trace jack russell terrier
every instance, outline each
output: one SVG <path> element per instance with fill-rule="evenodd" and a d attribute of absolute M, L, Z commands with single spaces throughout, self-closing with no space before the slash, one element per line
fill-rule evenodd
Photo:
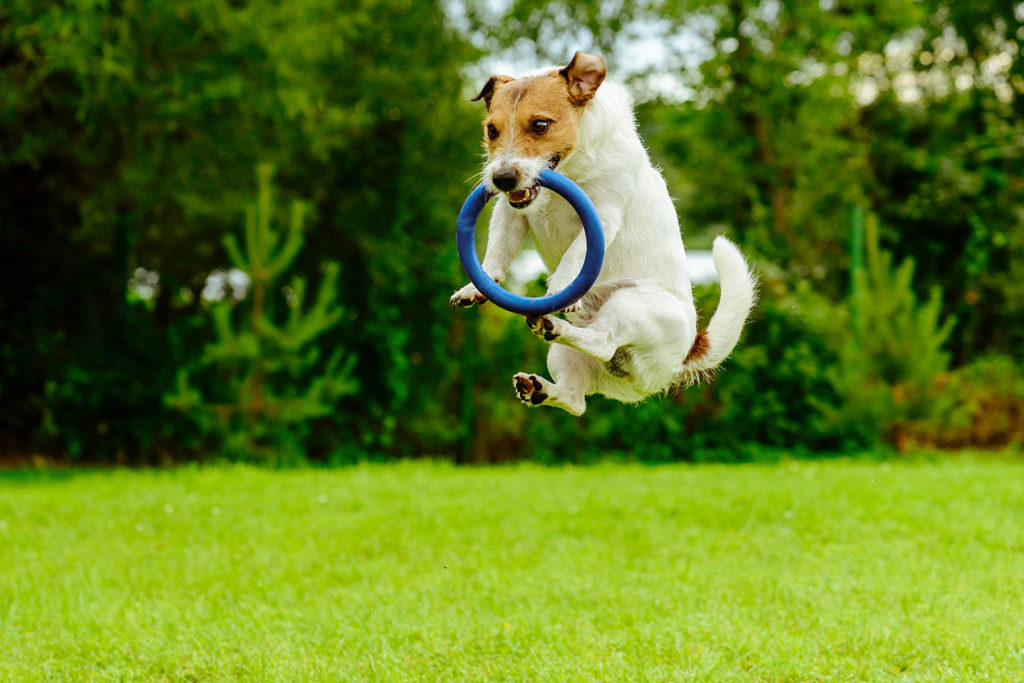
<path fill-rule="evenodd" d="M 638 402 L 651 395 L 708 378 L 734 349 L 755 299 L 755 281 L 737 247 L 720 235 L 713 243 L 713 259 L 721 284 L 720 303 L 706 329 L 699 331 L 684 247 L 674 207 L 661 173 L 653 167 L 640 138 L 626 91 L 612 83 L 603 83 L 607 70 L 601 57 L 577 52 L 568 66 L 548 68 L 517 78 L 492 76 L 473 100 L 484 100 L 487 110 L 483 126 L 487 159 L 482 179 L 490 191 L 506 195 L 493 209 L 482 268 L 499 283 L 529 232 L 551 274 L 546 284 L 550 295 L 566 287 L 580 271 L 587 248 L 580 218 L 566 201 L 537 185 L 537 175 L 545 168 L 555 169 L 574 181 L 593 201 L 601 220 L 607 249 L 598 281 L 582 299 L 563 311 L 565 319 L 548 315 L 527 317 L 528 328 L 551 345 L 546 361 L 553 380 L 520 372 L 512 378 L 516 394 L 526 405 L 558 407 L 578 416 L 585 412 L 587 395 L 596 393 L 624 402 Z M 487 299 L 470 283 L 451 296 L 451 306 L 471 306 Z"/>

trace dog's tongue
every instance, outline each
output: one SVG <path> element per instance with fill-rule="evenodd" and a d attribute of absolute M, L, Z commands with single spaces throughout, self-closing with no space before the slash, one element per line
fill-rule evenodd
<path fill-rule="evenodd" d="M 509 192 L 508 197 L 511 201 L 518 202 L 524 201 L 527 197 L 529 193 L 529 190 L 516 190 L 518 191 Z"/>

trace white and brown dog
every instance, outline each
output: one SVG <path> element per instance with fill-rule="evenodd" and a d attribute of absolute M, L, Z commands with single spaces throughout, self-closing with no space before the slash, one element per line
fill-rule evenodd
<path fill-rule="evenodd" d="M 474 100 L 485 100 L 484 136 L 488 159 L 482 176 L 488 188 L 507 197 L 493 208 L 483 269 L 498 282 L 530 232 L 549 271 L 548 294 L 562 290 L 578 275 L 585 257 L 586 243 L 579 217 L 565 200 L 537 186 L 537 176 L 543 168 L 555 169 L 575 181 L 592 200 L 601 219 L 606 246 L 604 265 L 595 286 L 576 304 L 565 310 L 566 320 L 549 315 L 526 318 L 531 331 L 551 344 L 547 360 L 553 382 L 533 374 L 519 373 L 513 377 L 516 395 L 526 404 L 555 406 L 578 416 L 585 412 L 587 395 L 597 393 L 625 402 L 636 402 L 677 385 L 692 383 L 711 373 L 733 351 L 755 298 L 755 284 L 743 257 L 733 244 L 721 236 L 714 241 L 713 259 L 721 284 L 721 301 L 707 328 L 699 332 L 683 244 L 674 208 L 661 173 L 653 167 L 639 137 L 626 91 L 604 80 L 606 71 L 602 58 L 578 52 L 567 67 L 546 69 L 518 78 L 492 76 Z M 451 306 L 470 306 L 487 300 L 471 283 L 451 296 Z"/>

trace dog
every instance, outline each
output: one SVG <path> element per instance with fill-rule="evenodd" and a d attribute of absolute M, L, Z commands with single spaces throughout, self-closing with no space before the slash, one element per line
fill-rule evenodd
<path fill-rule="evenodd" d="M 537 184 L 538 173 L 548 167 L 572 179 L 592 199 L 601 221 L 606 246 L 605 259 L 597 282 L 582 299 L 562 311 L 564 319 L 553 315 L 527 316 L 528 329 L 550 344 L 547 363 L 552 380 L 522 371 L 513 376 L 514 392 L 525 405 L 558 407 L 578 417 L 585 412 L 587 395 L 598 394 L 631 404 L 678 386 L 688 386 L 709 377 L 734 349 L 755 299 L 755 281 L 740 250 L 723 236 L 715 238 L 712 257 L 721 283 L 720 303 L 706 329 L 698 331 L 697 317 L 678 220 L 663 177 L 652 164 L 638 133 L 629 98 L 623 88 L 605 80 L 606 68 L 602 57 L 576 52 L 568 66 L 543 69 L 518 78 L 491 76 L 473 101 L 483 100 L 487 112 L 483 123 L 486 157 L 482 181 L 491 192 L 505 195 L 493 208 L 482 269 L 498 283 L 529 233 L 550 273 L 546 286 L 550 295 L 563 289 L 579 274 L 587 249 L 580 219 L 567 201 Z M 450 306 L 465 308 L 487 300 L 471 282 L 451 295 Z"/>

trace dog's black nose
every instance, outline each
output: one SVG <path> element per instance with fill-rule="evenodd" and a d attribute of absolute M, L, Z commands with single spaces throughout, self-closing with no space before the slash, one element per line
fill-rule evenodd
<path fill-rule="evenodd" d="M 509 168 L 497 171 L 492 176 L 492 180 L 494 184 L 499 190 L 507 192 L 513 189 L 516 185 L 518 180 L 518 173 L 513 169 Z"/>

